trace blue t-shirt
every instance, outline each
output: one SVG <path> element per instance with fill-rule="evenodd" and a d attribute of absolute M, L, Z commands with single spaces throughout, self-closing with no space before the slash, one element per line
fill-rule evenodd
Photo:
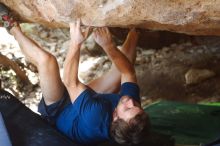
<path fill-rule="evenodd" d="M 137 84 L 129 82 L 122 84 L 120 94 L 99 94 L 92 90 L 88 88 L 81 93 L 74 102 L 69 104 L 65 106 L 61 113 L 60 113 L 56 119 L 56 125 L 58 129 L 73 140 L 79 143 L 85 144 L 89 144 L 98 142 L 110 139 L 110 135 L 109 131 L 112 120 L 112 114 L 119 101 L 122 96 L 127 95 L 135 99 L 136 101 L 140 102 L 139 92 L 139 88 Z"/>

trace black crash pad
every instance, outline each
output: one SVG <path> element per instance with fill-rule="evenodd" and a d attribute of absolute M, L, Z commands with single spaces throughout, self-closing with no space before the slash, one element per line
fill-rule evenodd
<path fill-rule="evenodd" d="M 26 107 L 18 100 L 10 94 L 9 93 L 2 90 L 0 92 L 0 112 L 2 113 L 4 121 L 10 137 L 13 146 L 67 146 L 77 146 L 74 143 L 64 136 L 62 135 L 52 127 L 38 115 L 33 112 Z"/>
<path fill-rule="evenodd" d="M 22 104 L 19 100 L 9 93 L 3 90 L 0 90 L 0 112 L 2 113 L 5 124 L 8 131 L 11 142 L 13 146 L 77 146 L 77 144 L 76 144 L 66 137 L 60 133 L 53 127 L 50 125 L 45 121 L 37 114 L 33 112 L 28 108 Z M 170 136 L 163 135 L 154 133 L 152 133 L 143 143 L 138 145 L 139 146 L 147 146 L 145 145 L 154 146 L 174 146 L 174 140 L 170 138 Z M 107 142 L 103 142 L 105 143 L 96 144 L 99 146 L 115 146 L 118 144 Z"/>

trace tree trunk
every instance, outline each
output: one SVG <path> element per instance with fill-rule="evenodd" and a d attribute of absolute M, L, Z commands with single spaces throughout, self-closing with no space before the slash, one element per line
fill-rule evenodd
<path fill-rule="evenodd" d="M 10 67 L 13 71 L 14 69 L 14 71 L 18 77 L 22 82 L 24 84 L 31 84 L 27 76 L 26 77 L 26 73 L 22 70 L 21 69 L 16 63 L 5 56 L 1 54 L 0 55 L 0 65 L 2 65 L 8 67 Z M 0 82 L 0 87 L 1 85 L 1 80 Z"/>

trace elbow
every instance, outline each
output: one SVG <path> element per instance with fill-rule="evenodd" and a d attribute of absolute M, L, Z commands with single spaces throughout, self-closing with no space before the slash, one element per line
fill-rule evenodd
<path fill-rule="evenodd" d="M 127 71 L 126 69 L 125 72 L 122 74 L 126 74 L 135 75 L 136 74 L 135 69 L 134 67 L 130 65 L 130 66 L 127 67 Z"/>
<path fill-rule="evenodd" d="M 130 72 L 133 76 L 134 75 L 136 74 L 135 68 L 133 67 L 131 67 Z"/>
<path fill-rule="evenodd" d="M 128 82 L 132 82 L 136 83 L 137 81 L 136 74 L 134 69 L 132 69 L 126 72 L 121 74 L 121 83 Z"/>
<path fill-rule="evenodd" d="M 68 78 L 63 78 L 63 82 L 66 88 L 73 88 L 78 86 L 79 84 L 79 80 L 72 80 Z"/>
<path fill-rule="evenodd" d="M 63 80 L 64 85 L 67 87 L 71 86 L 70 83 L 71 85 L 71 81 L 67 78 L 64 77 Z"/>

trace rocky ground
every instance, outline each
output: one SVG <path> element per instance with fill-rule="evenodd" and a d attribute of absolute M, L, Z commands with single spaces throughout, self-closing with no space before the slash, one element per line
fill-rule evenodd
<path fill-rule="evenodd" d="M 135 65 L 139 83 L 141 88 L 141 95 L 143 105 L 151 103 L 157 100 L 165 99 L 179 101 L 194 103 L 207 102 L 219 102 L 220 100 L 220 38 L 216 37 L 195 37 L 186 42 L 174 44 L 156 50 L 151 48 L 141 48 L 137 47 L 137 57 Z M 6 31 L 1 28 L 0 47 L 0 53 L 6 56 L 17 63 L 26 73 L 31 83 L 32 84 L 24 85 L 17 79 L 15 72 L 6 66 L 0 65 L 0 79 L 2 83 L 2 87 L 15 95 L 30 108 L 35 112 L 37 109 L 37 105 L 41 97 L 41 92 L 39 86 L 39 80 L 37 76 L 37 71 L 35 67 L 29 63 L 25 61 L 24 57 L 20 51 L 18 46 L 11 36 Z M 68 29 L 47 29 L 41 26 L 37 25 L 23 24 L 22 27 L 26 34 L 36 41 L 40 45 L 57 57 L 62 74 L 62 66 L 68 46 L 69 41 L 69 36 Z M 79 75 L 81 80 L 85 83 L 87 83 L 93 79 L 98 77 L 110 69 L 111 63 L 108 58 L 98 46 L 94 42 L 92 37 L 89 38 L 84 45 L 83 44 L 80 62 L 80 71 Z"/>

